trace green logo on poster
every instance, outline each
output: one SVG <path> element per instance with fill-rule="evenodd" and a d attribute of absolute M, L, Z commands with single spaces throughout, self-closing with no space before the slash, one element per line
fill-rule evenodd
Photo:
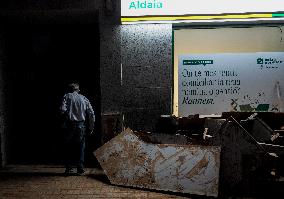
<path fill-rule="evenodd" d="M 263 59 L 262 58 L 258 58 L 257 60 L 257 64 L 263 64 Z"/>
<path fill-rule="evenodd" d="M 271 58 L 258 58 L 257 60 L 257 64 L 270 64 L 268 65 L 275 64 L 280 64 L 284 61 L 280 60 L 276 59 L 277 58 L 273 58 L 269 57 Z"/>
<path fill-rule="evenodd" d="M 204 66 L 208 64 L 213 64 L 213 60 L 183 60 L 183 65 L 204 65 Z"/>
<path fill-rule="evenodd" d="M 258 65 L 259 65 L 261 69 L 265 68 L 270 69 L 276 69 L 280 66 L 278 65 L 283 63 L 283 61 L 275 58 L 269 57 L 265 57 L 267 58 L 257 58 L 256 61 Z"/>

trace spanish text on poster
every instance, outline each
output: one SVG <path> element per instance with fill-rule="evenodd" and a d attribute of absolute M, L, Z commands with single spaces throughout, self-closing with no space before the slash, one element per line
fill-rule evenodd
<path fill-rule="evenodd" d="M 179 99 L 179 116 L 186 116 L 194 114 L 220 114 L 229 111 L 283 111 L 283 98 L 282 93 L 284 93 L 284 52 L 259 52 L 257 53 L 237 53 L 203 54 L 179 55 L 179 89 L 178 93 Z"/>

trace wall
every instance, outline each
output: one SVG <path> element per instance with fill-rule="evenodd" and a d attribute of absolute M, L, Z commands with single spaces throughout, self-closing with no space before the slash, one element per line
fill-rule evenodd
<path fill-rule="evenodd" d="M 100 71 L 101 77 L 100 75 L 101 83 L 101 103 L 102 112 L 117 112 L 121 111 L 121 88 L 120 81 L 121 71 L 120 67 L 121 63 L 120 47 L 120 26 L 116 25 L 100 24 Z"/>
<path fill-rule="evenodd" d="M 6 140 L 5 131 L 5 121 L 4 117 L 5 113 L 4 106 L 4 93 L 3 68 L 3 39 L 1 33 L 0 36 L 0 167 L 4 165 L 6 161 L 5 154 Z"/>
<path fill-rule="evenodd" d="M 121 78 L 121 50 L 120 45 L 121 37 L 120 16 L 120 5 L 119 1 L 114 1 L 116 3 L 112 11 L 105 10 L 105 6 L 104 1 L 101 1 L 99 14 L 100 14 L 100 53 L 100 73 L 101 95 L 101 106 L 102 122 L 106 120 L 106 115 L 111 118 L 111 115 L 116 116 L 122 114 L 122 108 L 121 106 L 122 102 L 121 97 L 122 90 L 120 76 Z M 106 127 L 107 124 L 102 124 L 102 138 L 109 136 L 107 130 L 110 126 Z"/>
<path fill-rule="evenodd" d="M 0 164 L 2 167 L 3 157 L 3 149 L 2 147 L 4 146 L 3 139 L 4 128 L 3 128 L 4 126 L 3 121 L 4 123 L 3 116 L 3 111 L 4 113 L 3 106 L 3 96 L 2 98 L 3 90 L 3 80 L 2 73 L 3 75 L 2 68 L 2 55 L 3 57 L 2 52 L 1 45 L 2 41 L 0 36 Z"/>
<path fill-rule="evenodd" d="M 171 114 L 171 108 L 172 62 L 171 56 L 172 44 L 172 25 L 153 25 L 122 25 L 121 35 L 122 41 L 121 41 L 122 75 L 122 91 L 123 107 L 125 118 L 125 124 L 137 130 L 143 130 L 150 131 L 154 130 L 156 122 L 159 116 L 163 114 Z"/>
<path fill-rule="evenodd" d="M 273 27 L 265 26 L 232 27 L 198 28 L 179 29 L 174 31 L 174 83 L 174 114 L 177 115 L 178 111 L 178 105 L 177 107 L 178 100 L 177 93 L 178 85 L 178 70 L 178 55 L 185 54 L 200 53 L 225 53 L 258 52 L 284 52 L 284 35 L 283 33 L 284 27 L 275 25 Z"/>

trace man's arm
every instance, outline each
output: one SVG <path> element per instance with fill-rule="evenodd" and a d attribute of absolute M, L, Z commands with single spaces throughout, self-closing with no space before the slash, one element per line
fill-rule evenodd
<path fill-rule="evenodd" d="M 66 95 L 64 95 L 60 109 L 60 110 L 62 114 L 66 113 L 67 109 L 67 104 Z"/>
<path fill-rule="evenodd" d="M 67 110 L 67 100 L 66 95 L 64 95 L 60 108 L 61 118 L 60 116 L 61 124 L 61 128 L 65 129 L 67 128 L 67 124 L 66 122 L 68 117 Z"/>

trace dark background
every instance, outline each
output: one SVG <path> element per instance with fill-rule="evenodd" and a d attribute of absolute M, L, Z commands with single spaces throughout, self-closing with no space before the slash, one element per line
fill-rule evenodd
<path fill-rule="evenodd" d="M 22 15 L 18 12 L 17 14 L 1 17 L 1 25 L 3 33 L 4 43 L 4 72 L 6 103 L 6 108 L 9 134 L 8 137 L 8 145 L 9 149 L 8 160 L 9 163 L 42 163 L 47 164 L 62 163 L 63 140 L 62 133 L 60 126 L 61 121 L 59 109 L 67 84 L 74 81 L 80 83 L 80 87 L 81 93 L 89 99 L 95 110 L 96 116 L 96 135 L 87 137 L 87 142 L 86 165 L 94 165 L 96 161 L 92 153 L 94 149 L 100 145 L 100 123 L 100 85 L 99 56 L 100 48 L 98 23 L 95 21 L 96 17 L 83 15 L 78 17 L 74 14 L 53 17 L 49 14 L 42 16 L 37 14 L 33 15 Z"/>

